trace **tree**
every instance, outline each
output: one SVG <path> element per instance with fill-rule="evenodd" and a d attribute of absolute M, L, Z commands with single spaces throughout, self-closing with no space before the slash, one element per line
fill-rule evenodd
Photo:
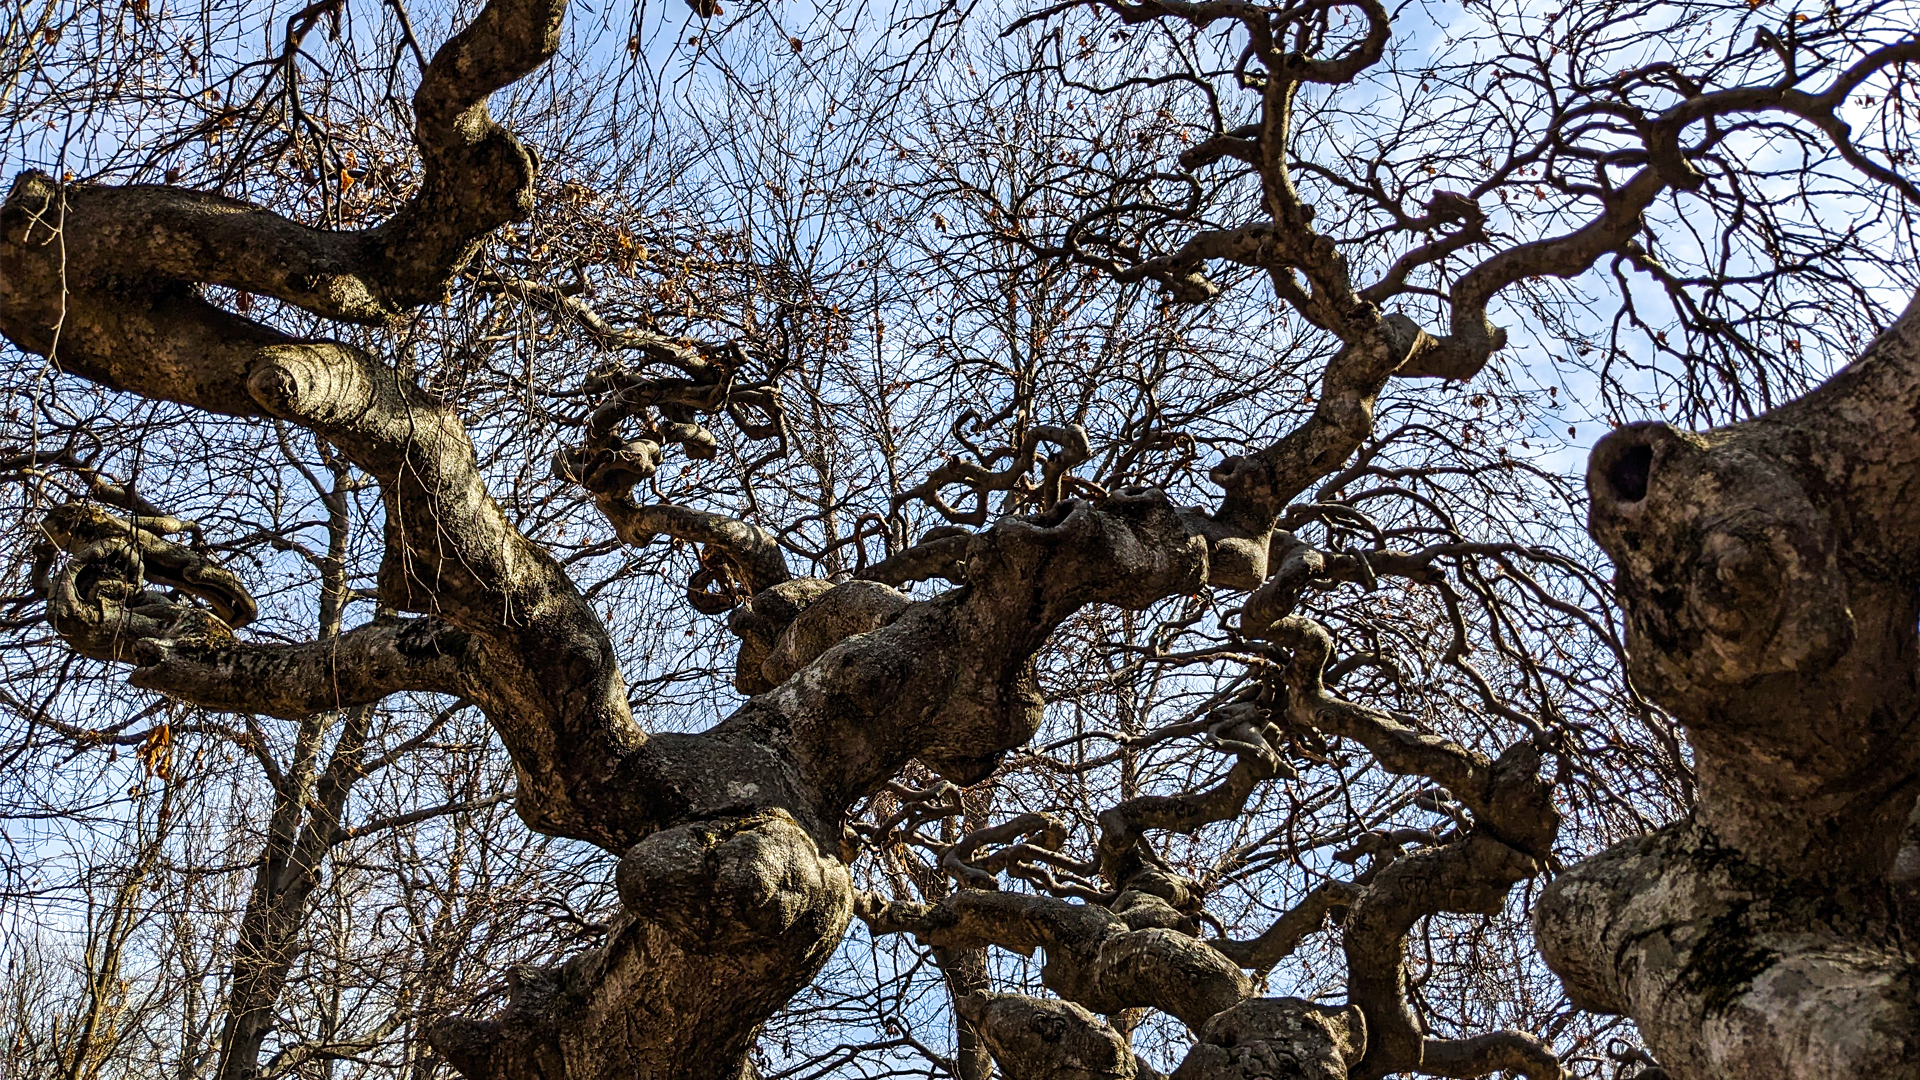
<path fill-rule="evenodd" d="M 733 113 L 684 143 L 653 125 L 663 155 L 733 184 L 638 211 L 605 146 L 554 136 L 536 153 L 488 111 L 491 96 L 552 77 L 565 3 L 491 0 L 428 56 L 401 6 L 333 46 L 370 66 L 313 64 L 305 41 L 342 3 L 297 12 L 269 63 L 237 66 L 176 135 L 129 134 L 100 158 L 203 183 L 102 183 L 24 170 L 0 211 L 0 334 L 59 373 L 159 406 L 315 438 L 340 481 L 377 489 L 371 573 L 321 566 L 322 635 L 310 640 L 245 634 L 262 601 L 188 523 L 130 496 L 34 488 L 31 626 L 173 703 L 312 726 L 410 693 L 477 705 L 512 759 L 525 823 L 616 855 L 619 907 L 565 963 L 512 968 L 506 1001 L 436 1018 L 427 1037 L 467 1077 L 746 1077 L 763 1027 L 826 966 L 851 921 L 928 947 L 960 1020 L 953 1075 L 1151 1077 L 1132 1035 L 1156 1013 L 1179 1023 L 1175 1077 L 1564 1076 L 1578 1048 L 1437 1004 L 1435 940 L 1485 943 L 1516 889 L 1691 796 L 1691 816 L 1558 874 L 1536 905 L 1539 945 L 1578 1006 L 1630 1016 L 1671 1075 L 1905 1075 L 1916 1067 L 1910 875 L 1899 854 L 1915 805 L 1912 526 L 1905 518 L 1920 304 L 1891 320 L 1883 297 L 1913 284 L 1905 79 L 1920 50 L 1908 9 L 1878 4 L 1777 17 L 1756 4 L 1390 12 L 1379 4 L 1069 3 L 1015 17 L 987 75 L 923 72 L 959 34 L 947 9 L 920 18 L 904 59 L 853 38 L 787 36 L 775 56 L 873 76 L 885 91 L 819 107 L 811 155 L 789 154 L 777 111 Z M 1529 411 L 1500 366 L 1513 319 L 1593 365 L 1596 412 L 1674 403 L 1708 435 L 1643 422 L 1601 440 L 1588 473 L 1594 535 L 1618 566 L 1625 644 L 1595 612 L 1606 587 L 1574 543 L 1551 544 L 1556 480 L 1486 429 Z M 686 603 L 737 637 L 729 715 L 688 732 L 646 718 L 725 699 L 629 689 L 627 670 L 647 670 L 602 605 L 679 562 Z M 38 55 L 70 32 L 125 33 L 127 71 L 155 62 L 165 12 L 79 17 L 52 4 L 18 21 L 26 98 L 108 110 Z M 88 419 L 34 394 L 21 364 L 20 474 L 105 468 L 44 436 L 107 427 L 134 462 L 150 437 L 110 406 Z M 1315 880 L 1252 937 L 1231 933 L 1212 908 L 1280 858 Z M 1341 1003 L 1265 995 L 1269 971 L 1334 920 Z M 613 85 L 552 85 L 535 120 L 650 138 Z M 1003 953 L 1040 949 L 1046 995 L 1001 992 Z M 1071 815 L 1045 812 L 1044 776 L 1069 777 Z M 1211 776 L 1182 745 L 1196 735 L 1230 764 Z M 1690 768 L 1641 690 L 1686 728 Z M 1615 316 L 1574 291 L 1611 275 Z M 421 61 L 409 108 L 395 94 L 405 55 Z M 1812 393 L 1823 362 L 1872 343 Z M 349 592 L 375 613 L 346 629 Z"/>

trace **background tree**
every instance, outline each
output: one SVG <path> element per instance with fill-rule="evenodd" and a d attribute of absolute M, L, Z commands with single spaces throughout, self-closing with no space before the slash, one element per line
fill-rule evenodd
<path fill-rule="evenodd" d="M 1580 1007 L 1630 1014 L 1675 1076 L 1911 1069 L 1910 912 L 1895 854 L 1915 794 L 1902 740 L 1914 621 L 1894 497 L 1908 464 L 1894 418 L 1914 350 L 1883 299 L 1913 284 L 1904 87 L 1913 19 L 1893 4 L 1784 15 L 1745 4 L 1386 10 L 1375 5 L 1079 4 L 996 17 L 997 44 L 949 9 L 912 13 L 884 39 L 871 13 L 620 27 L 600 13 L 563 36 L 562 5 L 495 0 L 478 11 L 31 8 L 17 17 L 8 109 L 68 118 L 64 138 L 35 134 L 0 222 L 0 332 L 31 356 L 13 368 L 19 491 L 20 800 L 74 810 L 61 770 L 134 731 L 60 715 L 116 664 L 167 705 L 291 724 L 293 772 L 354 757 L 352 729 L 384 714 L 426 768 L 485 776 L 486 748 L 420 734 L 476 705 L 512 760 L 520 818 L 566 843 L 526 850 L 525 888 L 565 917 L 485 903 L 490 878 L 429 832 L 394 827 L 323 949 L 302 829 L 271 829 L 258 864 L 309 892 L 258 897 L 320 961 L 300 975 L 244 918 L 222 1025 L 283 1028 L 269 1072 L 434 1064 L 419 1036 L 466 1076 L 726 1076 L 917 1067 L 961 1076 L 1358 1076 L 1631 1071 L 1642 1058 L 1561 1000 L 1530 958 L 1518 886 L 1698 804 L 1693 817 L 1560 877 L 1540 902 L 1541 943 Z M 1704 441 L 1638 426 L 1600 444 L 1592 477 L 1596 533 L 1626 571 L 1627 647 L 1610 630 L 1598 561 L 1567 528 L 1578 496 L 1556 472 L 1559 423 L 1654 409 L 1700 424 L 1749 418 L 1789 400 L 1891 323 L 1863 360 L 1818 394 Z M 301 500 L 365 492 L 345 554 L 298 561 L 301 524 L 281 499 L 306 450 L 264 475 L 205 446 L 305 446 L 334 474 Z M 467 780 L 353 818 L 405 826 L 494 800 L 504 785 Z M 364 964 L 353 933 L 397 901 L 418 943 Z M 331 839 L 349 803 L 307 805 L 296 782 L 274 814 Z M 247 990 L 256 953 L 314 1005 Z M 1687 725 L 1703 787 L 1659 712 L 1632 689 L 1649 688 Z M 944 997 L 957 1017 L 950 1051 L 915 1012 Z M 592 851 L 617 854 L 616 909 L 592 885 Z M 141 730 L 143 770 L 187 723 Z M 855 915 L 870 939 L 832 958 Z M 270 51 L 231 43 L 268 25 Z"/>

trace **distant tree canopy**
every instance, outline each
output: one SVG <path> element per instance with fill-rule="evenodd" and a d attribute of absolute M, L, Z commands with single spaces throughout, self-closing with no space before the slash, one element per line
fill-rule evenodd
<path fill-rule="evenodd" d="M 1920 1078 L 1920 314 L 1913 129 L 1920 121 L 1920 9 L 1906 3 L 1436 3 L 1071 0 L 1049 6 L 591 7 L 554 0 L 473 3 L 27 0 L 0 13 L 0 99 L 11 188 L 0 211 L 7 555 L 0 611 L 0 904 L 8 964 L 0 1030 L 8 1078 L 664 1080 L 910 1076 L 1035 1080 Z"/>

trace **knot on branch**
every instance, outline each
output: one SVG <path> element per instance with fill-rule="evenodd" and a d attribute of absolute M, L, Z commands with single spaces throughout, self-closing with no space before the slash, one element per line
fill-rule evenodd
<path fill-rule="evenodd" d="M 754 594 L 750 600 L 733 608 L 728 618 L 728 629 L 741 640 L 736 656 L 735 686 L 742 694 L 753 695 L 772 689 L 778 682 L 768 680 L 764 667 L 788 626 L 817 599 L 834 588 L 834 583 L 820 578 L 797 578 L 777 584 Z"/>
<path fill-rule="evenodd" d="M 555 478 L 579 484 L 595 494 L 625 494 L 655 475 L 664 459 L 662 444 L 654 439 L 642 437 L 630 439 L 605 439 L 597 445 L 561 448 L 555 452 L 551 471 Z"/>
<path fill-rule="evenodd" d="M 1014 995 L 977 993 L 955 1000 L 956 1013 L 975 1026 L 1009 1080 L 1126 1080 L 1155 1075 L 1141 1070 L 1125 1038 L 1086 1009 L 1073 1003 Z"/>
<path fill-rule="evenodd" d="M 1618 567 L 1619 596 L 1627 616 L 1629 669 L 1691 721 L 1719 689 L 1778 672 L 1822 672 L 1853 645 L 1855 630 L 1847 581 L 1838 564 L 1838 532 L 1797 475 L 1738 435 L 1713 444 L 1654 421 L 1625 426 L 1601 440 L 1590 456 L 1587 481 L 1591 502 L 1589 529 Z"/>
<path fill-rule="evenodd" d="M 1210 918 L 1204 911 L 1205 893 L 1198 881 L 1175 872 L 1145 843 L 1139 843 L 1124 860 L 1116 895 L 1109 907 L 1119 919 L 1132 929 L 1168 929 L 1190 937 L 1199 935 L 1202 918 Z"/>
<path fill-rule="evenodd" d="M 729 623 L 737 632 L 750 625 L 754 627 L 754 646 L 767 642 L 756 680 L 750 679 L 745 665 L 750 659 L 748 638 L 744 634 L 736 672 L 736 685 L 749 694 L 773 688 L 842 641 L 887 626 L 913 602 L 907 595 L 878 582 L 852 580 L 836 584 L 820 582 L 825 588 L 810 587 L 787 590 L 788 595 L 769 599 L 768 608 L 799 607 L 781 626 L 752 612 Z M 759 595 L 752 602 L 754 609 L 760 606 Z M 746 690 L 748 684 L 760 689 Z"/>
<path fill-rule="evenodd" d="M 973 539 L 968 552 L 967 580 L 997 603 L 1042 603 L 1064 614 L 1089 602 L 1103 602 L 1138 611 L 1172 594 L 1193 592 L 1206 578 L 1210 546 L 1205 537 L 1190 532 L 1164 492 L 1153 488 L 1125 488 L 1097 501 L 1067 499 L 1044 513 L 1003 519 Z"/>
<path fill-rule="evenodd" d="M 1199 169 L 1229 157 L 1248 164 L 1255 162 L 1259 146 L 1260 125 L 1246 124 L 1211 136 L 1180 154 L 1177 159 L 1181 168 L 1191 171 Z"/>
<path fill-rule="evenodd" d="M 909 582 L 939 578 L 953 585 L 964 584 L 967 551 L 974 534 L 968 529 L 957 526 L 939 526 L 925 532 L 916 544 L 856 572 L 856 577 L 898 587 Z"/>
<path fill-rule="evenodd" d="M 791 934 L 820 935 L 830 932 L 835 940 L 852 914 L 852 880 L 838 861 L 821 853 L 814 839 L 785 810 L 773 809 L 746 816 L 682 825 L 653 834 L 627 850 L 616 871 L 616 884 L 626 909 L 679 935 L 690 949 L 723 949 Z"/>
<path fill-rule="evenodd" d="M 777 388 L 771 381 L 750 381 L 740 376 L 749 356 L 736 345 L 668 351 L 667 355 L 685 374 L 681 377 L 645 376 L 621 370 L 601 371 L 588 377 L 577 394 L 599 404 L 569 422 L 584 429 L 581 445 L 556 451 L 551 470 L 557 478 L 578 483 L 600 497 L 626 497 L 633 487 L 652 478 L 663 463 L 665 448 L 678 445 L 690 460 L 711 460 L 718 454 L 719 440 L 698 418 L 725 415 L 748 441 L 780 440 L 770 458 L 786 453 L 784 417 Z"/>
<path fill-rule="evenodd" d="M 1337 1009 L 1294 998 L 1257 998 L 1244 1001 L 1210 1018 L 1200 1031 L 1200 1039 L 1170 1080 L 1345 1080 L 1364 1054 L 1367 1039 L 1366 1024 L 1360 1008 L 1351 1005 Z"/>
<path fill-rule="evenodd" d="M 1333 636 L 1322 624 L 1306 616 L 1290 615 L 1277 620 L 1264 628 L 1246 627 L 1249 632 L 1292 651 L 1292 657 L 1286 669 L 1286 683 L 1300 704 L 1306 704 L 1326 698 L 1324 674 L 1333 651 Z"/>
<path fill-rule="evenodd" d="M 1472 197 L 1465 194 L 1448 190 L 1435 190 L 1425 204 L 1428 218 L 1435 223 L 1468 222 L 1479 224 L 1486 220 L 1485 212 Z"/>
<path fill-rule="evenodd" d="M 770 454 L 746 465 L 747 472 L 786 452 L 785 429 L 777 387 L 770 382 L 748 382 L 739 376 L 748 356 L 737 346 L 707 350 L 704 357 L 678 357 L 686 377 L 644 377 L 618 370 L 589 376 L 579 394 L 600 403 L 570 422 L 584 429 L 582 444 L 557 451 L 551 464 L 554 477 L 582 485 L 595 496 L 596 505 L 625 543 L 644 547 L 660 533 L 701 544 L 699 569 L 689 579 L 686 596 L 690 605 L 706 614 L 723 614 L 753 595 L 791 579 L 777 539 L 759 527 L 724 515 L 673 504 L 638 505 L 630 495 L 634 487 L 653 478 L 664 462 L 666 448 L 677 445 L 694 461 L 717 457 L 719 440 L 697 417 L 724 414 L 747 440 L 779 440 Z"/>
<path fill-rule="evenodd" d="M 1252 983 L 1239 966 L 1206 943 L 1173 929 L 1151 927 L 1115 935 L 1104 942 L 1079 981 L 1077 997 L 1113 1013 L 1129 1007 L 1149 1006 L 1168 1012 L 1197 1032 L 1216 1014 L 1248 998 L 1255 991 Z"/>
<path fill-rule="evenodd" d="M 376 389 L 365 366 L 337 346 L 293 344 L 264 347 L 247 375 L 247 390 L 250 396 L 272 415 L 307 425 L 320 426 L 349 422 L 363 416 L 376 399 Z"/>
<path fill-rule="evenodd" d="M 1168 297 L 1173 303 L 1186 304 L 1203 304 L 1215 298 L 1221 293 L 1220 286 L 1206 276 L 1202 266 L 1189 269 L 1183 268 L 1167 274 L 1162 278 L 1168 292 Z"/>
<path fill-rule="evenodd" d="M 257 617 L 257 603 L 237 577 L 191 547 L 166 540 L 165 536 L 198 530 L 194 524 L 169 516 L 138 515 L 122 518 L 93 503 L 71 503 L 50 510 L 39 526 L 46 539 L 36 549 L 35 582 L 46 594 L 50 622 L 77 650 L 95 658 L 151 664 L 165 648 L 218 649 L 233 643 L 232 631 Z M 53 566 L 62 551 L 71 557 L 57 574 Z"/>
<path fill-rule="evenodd" d="M 1276 778 L 1294 779 L 1298 774 L 1277 750 L 1283 733 L 1281 726 L 1273 722 L 1275 701 L 1272 695 L 1279 689 L 1270 684 L 1259 684 L 1252 688 L 1249 698 L 1231 703 L 1207 715 L 1208 725 L 1203 737 L 1207 747 L 1235 756 L 1238 764 L 1244 765 L 1255 782 Z"/>
<path fill-rule="evenodd" d="M 465 1076 L 480 1080 L 512 1080 L 530 1076 L 609 1076 L 610 1059 L 646 1075 L 686 1075 L 691 1063 L 715 1066 L 693 1075 L 737 1075 L 719 1064 L 745 1060 L 764 1018 L 808 984 L 832 954 L 852 914 L 853 898 L 849 875 L 786 812 L 773 810 L 682 825 L 651 836 L 629 850 L 615 876 L 625 908 L 610 924 L 604 945 L 552 968 L 526 970 L 510 984 L 508 1006 L 486 1019 L 446 1018 L 428 1028 L 428 1038 Z M 635 1017 L 646 1016 L 704 1016 L 703 1022 L 681 1025 L 636 1025 Z M 610 1046 L 635 1053 L 624 1058 L 604 1052 Z"/>
<path fill-rule="evenodd" d="M 748 696 L 771 690 L 840 642 L 891 624 L 912 602 L 910 597 L 886 585 L 858 579 L 836 583 L 817 578 L 798 578 L 772 585 L 732 608 L 727 627 L 741 641 L 735 660 L 735 687 Z"/>
<path fill-rule="evenodd" d="M 777 388 L 770 384 L 741 384 L 732 366 L 709 362 L 689 371 L 689 377 L 643 377 L 623 372 L 600 373 L 588 378 L 580 393 L 603 401 L 577 423 L 585 428 L 582 445 L 557 451 L 553 465 L 554 476 L 581 484 L 596 495 L 625 495 L 636 485 L 653 477 L 662 463 L 665 447 L 677 445 L 693 460 L 712 460 L 718 453 L 718 439 L 697 417 L 726 414 L 747 439 L 783 438 L 784 429 Z"/>

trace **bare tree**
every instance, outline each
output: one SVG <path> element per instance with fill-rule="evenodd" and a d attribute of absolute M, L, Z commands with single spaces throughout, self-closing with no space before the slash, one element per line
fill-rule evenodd
<path fill-rule="evenodd" d="M 593 948 L 505 973 L 505 1003 L 393 991 L 385 1020 L 341 1037 L 346 1001 L 330 1001 L 277 1068 L 348 1059 L 421 1022 L 436 1052 L 470 1078 L 742 1077 L 898 1050 L 959 1077 L 1321 1077 L 1565 1075 L 1594 1039 L 1459 974 L 1512 938 L 1515 890 L 1691 799 L 1691 816 L 1560 873 L 1534 907 L 1542 951 L 1580 1008 L 1630 1015 L 1670 1075 L 1909 1075 L 1920 1066 L 1911 943 L 1915 606 L 1907 509 L 1920 304 L 1893 320 L 1882 298 L 1912 285 L 1906 82 L 1920 51 L 1910 8 L 1876 3 L 1777 18 L 1754 3 L 1392 12 L 1377 4 L 1078 0 L 1011 18 L 1006 43 L 924 75 L 956 37 L 946 9 L 894 26 L 923 33 L 901 59 L 791 33 L 723 69 L 738 84 L 785 63 L 874 76 L 883 93 L 776 108 L 751 95 L 690 141 L 556 75 L 564 2 L 490 0 L 430 55 L 397 3 L 320 66 L 303 50 L 346 6 L 317 3 L 285 20 L 268 60 L 229 65 L 223 98 L 128 79 L 189 120 L 92 149 L 93 161 L 160 184 L 19 173 L 0 213 L 0 334 L 55 370 L 15 379 L 29 407 L 16 472 L 76 467 L 51 431 L 110 426 L 128 452 L 204 423 L 311 436 L 335 479 L 312 484 L 331 511 L 343 484 L 377 492 L 367 573 L 321 559 L 319 636 L 245 634 L 263 600 L 189 522 L 111 485 L 32 511 L 38 542 L 16 625 L 195 709 L 287 720 L 299 729 L 225 1012 L 228 1076 L 256 1067 L 320 862 L 339 842 L 369 718 L 400 694 L 473 703 L 511 755 L 525 823 L 616 855 L 617 914 L 577 920 Z M 1588 474 L 1593 534 L 1619 567 L 1625 642 L 1597 612 L 1608 589 L 1575 543 L 1541 543 L 1572 499 L 1494 429 L 1526 408 L 1501 357 L 1519 319 L 1587 371 L 1600 417 L 1655 403 L 1713 431 L 1630 424 L 1598 444 Z M 874 938 L 917 942 L 959 1019 L 951 1058 L 896 1023 L 787 1067 L 756 1045 L 769 1021 L 821 975 L 855 917 Z M 63 89 L 37 54 L 68 33 L 99 33 L 135 73 L 167 56 L 160 23 L 48 7 L 20 16 L 8 88 L 121 117 L 112 88 Z M 729 664 L 697 627 L 681 667 L 616 636 L 611 609 L 677 568 L 683 600 L 738 639 Z M 488 111 L 491 97 L 546 81 L 538 123 L 657 141 L 669 167 L 560 138 L 539 155 Z M 698 171 L 711 186 L 644 223 L 622 207 L 655 167 Z M 1336 972 L 1299 995 L 1270 995 L 1269 975 L 1316 939 Z M 476 924 L 420 905 L 428 972 Z M 34 387 L 78 379 L 125 396 L 84 417 Z M 1262 870 L 1286 861 L 1299 888 L 1255 917 Z M 401 826 L 489 801 L 468 791 L 392 817 Z M 1696 778 L 1643 691 L 1686 727 Z M 782 138 L 803 115 L 819 136 L 798 154 Z M 1813 392 L 1822 363 L 1872 344 Z M 367 134 L 400 117 L 412 144 Z M 1036 980 L 1004 957 L 1043 951 Z"/>

